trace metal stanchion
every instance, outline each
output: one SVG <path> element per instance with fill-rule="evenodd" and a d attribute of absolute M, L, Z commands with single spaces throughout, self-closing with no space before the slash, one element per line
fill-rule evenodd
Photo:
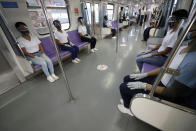
<path fill-rule="evenodd" d="M 44 0 L 40 0 L 41 4 L 41 9 L 42 7 L 43 13 L 44 15 L 49 29 L 50 35 L 52 39 L 53 44 L 57 55 L 58 61 L 61 71 L 63 75 L 64 81 L 65 79 L 66 87 L 66 88 L 68 92 L 69 98 L 69 102 L 73 102 L 75 99 L 72 94 L 69 83 L 64 70 L 62 64 L 60 56 L 58 50 L 55 39 L 53 32 L 52 25 L 51 21 L 49 21 L 49 17 L 48 16 L 46 7 L 44 3 Z"/>
<path fill-rule="evenodd" d="M 116 45 L 116 53 L 118 53 L 119 41 L 119 17 L 120 19 L 119 14 L 119 4 L 117 4 L 117 32 Z"/>
<path fill-rule="evenodd" d="M 103 19 L 103 6 L 102 8 L 103 4 L 101 1 L 99 4 L 99 23 L 100 31 L 100 35 L 101 41 L 103 39 L 102 37 L 102 33 Z"/>

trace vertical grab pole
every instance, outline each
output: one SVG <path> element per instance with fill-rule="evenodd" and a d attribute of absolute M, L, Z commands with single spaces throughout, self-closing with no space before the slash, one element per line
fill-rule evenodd
<path fill-rule="evenodd" d="M 119 4 L 117 4 L 117 33 L 116 46 L 116 53 L 118 53 L 119 39 L 119 17 L 120 19 L 119 14 L 120 16 L 119 11 Z"/>
<path fill-rule="evenodd" d="M 54 47 L 57 55 L 58 61 L 61 71 L 63 75 L 64 81 L 65 79 L 66 87 L 68 92 L 69 98 L 69 102 L 71 102 L 75 100 L 75 99 L 72 94 L 69 83 L 64 70 L 62 64 L 60 56 L 58 50 L 55 39 L 53 32 L 52 27 L 51 21 L 49 19 L 46 8 L 44 2 L 44 0 L 40 0 L 41 4 L 41 7 L 43 11 L 44 15 L 45 18 L 50 32 L 50 36 L 51 36 Z"/>
<path fill-rule="evenodd" d="M 103 9 L 102 5 L 103 5 L 102 1 L 100 1 L 99 6 L 99 22 L 100 26 L 99 24 L 100 28 L 100 37 L 102 40 L 102 33 L 103 19 Z"/>
<path fill-rule="evenodd" d="M 92 23 L 92 31 L 93 29 L 92 35 L 95 36 L 95 4 L 94 0 L 92 0 L 91 8 L 92 8 L 91 12 L 91 16 L 92 20 L 91 19 Z"/>
<path fill-rule="evenodd" d="M 156 88 L 161 80 L 163 76 L 166 71 L 166 69 L 168 69 L 170 64 L 175 56 L 182 43 L 187 35 L 189 31 L 196 19 L 196 9 L 194 13 L 194 14 L 190 21 L 189 22 L 186 30 L 182 37 L 178 40 L 170 55 L 164 65 L 162 69 L 161 70 L 161 71 L 158 76 L 152 87 L 150 94 L 149 94 L 151 98 L 152 98 Z"/>
<path fill-rule="evenodd" d="M 90 20 L 87 7 L 86 0 L 84 1 L 86 8 L 87 22 L 88 20 L 87 24 L 90 24 L 88 25 L 90 29 L 90 35 L 92 35 L 91 26 L 92 22 L 91 24 Z M 90 4 L 91 4 L 91 3 L 90 2 Z M 88 23 L 88 22 L 89 22 L 90 23 Z"/>

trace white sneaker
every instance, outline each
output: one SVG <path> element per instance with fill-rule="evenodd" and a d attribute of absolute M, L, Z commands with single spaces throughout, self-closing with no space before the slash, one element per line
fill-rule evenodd
<path fill-rule="evenodd" d="M 72 63 L 76 64 L 80 63 L 74 59 L 73 61 L 72 59 Z"/>
<path fill-rule="evenodd" d="M 125 108 L 124 105 L 120 104 L 117 105 L 119 106 L 117 106 L 119 111 L 122 113 L 127 114 L 133 116 L 134 116 L 129 109 Z"/>
<path fill-rule="evenodd" d="M 47 79 L 47 80 L 52 83 L 56 80 L 51 76 L 48 76 Z"/>
<path fill-rule="evenodd" d="M 58 80 L 60 78 L 54 74 L 52 74 L 51 77 L 56 80 Z"/>
<path fill-rule="evenodd" d="M 98 51 L 100 49 L 94 48 L 94 51 Z"/>
<path fill-rule="evenodd" d="M 120 104 L 124 105 L 124 102 L 122 98 L 120 100 Z"/>
<path fill-rule="evenodd" d="M 116 38 L 116 36 L 114 36 L 111 38 Z"/>
<path fill-rule="evenodd" d="M 90 52 L 95 53 L 95 50 L 93 49 L 90 50 L 92 51 Z"/>
<path fill-rule="evenodd" d="M 81 60 L 77 58 L 74 59 L 79 62 L 81 61 Z"/>

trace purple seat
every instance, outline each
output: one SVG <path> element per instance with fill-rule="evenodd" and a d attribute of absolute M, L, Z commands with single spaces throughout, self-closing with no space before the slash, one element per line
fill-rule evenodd
<path fill-rule="evenodd" d="M 82 42 L 78 33 L 78 30 L 75 30 L 67 32 L 68 34 L 68 38 L 69 36 L 70 41 L 80 48 L 88 44 L 88 42 Z"/>
<path fill-rule="evenodd" d="M 113 21 L 111 22 L 112 26 L 112 29 L 117 29 L 118 28 L 117 21 Z"/>
<path fill-rule="evenodd" d="M 146 63 L 144 63 L 143 66 L 141 73 L 144 73 L 149 72 L 157 68 L 159 68 L 159 66 L 153 65 Z"/>

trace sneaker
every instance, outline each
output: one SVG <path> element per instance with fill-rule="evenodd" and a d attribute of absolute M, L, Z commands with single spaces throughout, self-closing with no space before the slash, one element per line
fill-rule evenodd
<path fill-rule="evenodd" d="M 74 59 L 73 61 L 72 59 L 72 63 L 76 64 L 80 63 Z"/>
<path fill-rule="evenodd" d="M 94 48 L 94 51 L 98 51 L 100 49 Z"/>
<path fill-rule="evenodd" d="M 124 102 L 122 98 L 120 100 L 120 104 L 124 105 Z"/>
<path fill-rule="evenodd" d="M 114 36 L 111 38 L 116 38 L 116 36 Z"/>
<path fill-rule="evenodd" d="M 90 50 L 92 51 L 90 52 L 95 53 L 95 50 L 93 49 Z"/>
<path fill-rule="evenodd" d="M 129 109 L 125 108 L 124 105 L 120 104 L 117 105 L 119 106 L 117 106 L 119 111 L 122 113 L 127 114 L 133 116 L 134 116 Z"/>
<path fill-rule="evenodd" d="M 54 74 L 52 74 L 51 77 L 56 80 L 58 80 L 60 78 Z"/>
<path fill-rule="evenodd" d="M 77 58 L 74 59 L 79 62 L 81 61 L 81 60 Z"/>
<path fill-rule="evenodd" d="M 56 80 L 55 79 L 54 80 L 52 76 L 48 76 L 47 79 L 47 80 L 52 83 Z"/>

